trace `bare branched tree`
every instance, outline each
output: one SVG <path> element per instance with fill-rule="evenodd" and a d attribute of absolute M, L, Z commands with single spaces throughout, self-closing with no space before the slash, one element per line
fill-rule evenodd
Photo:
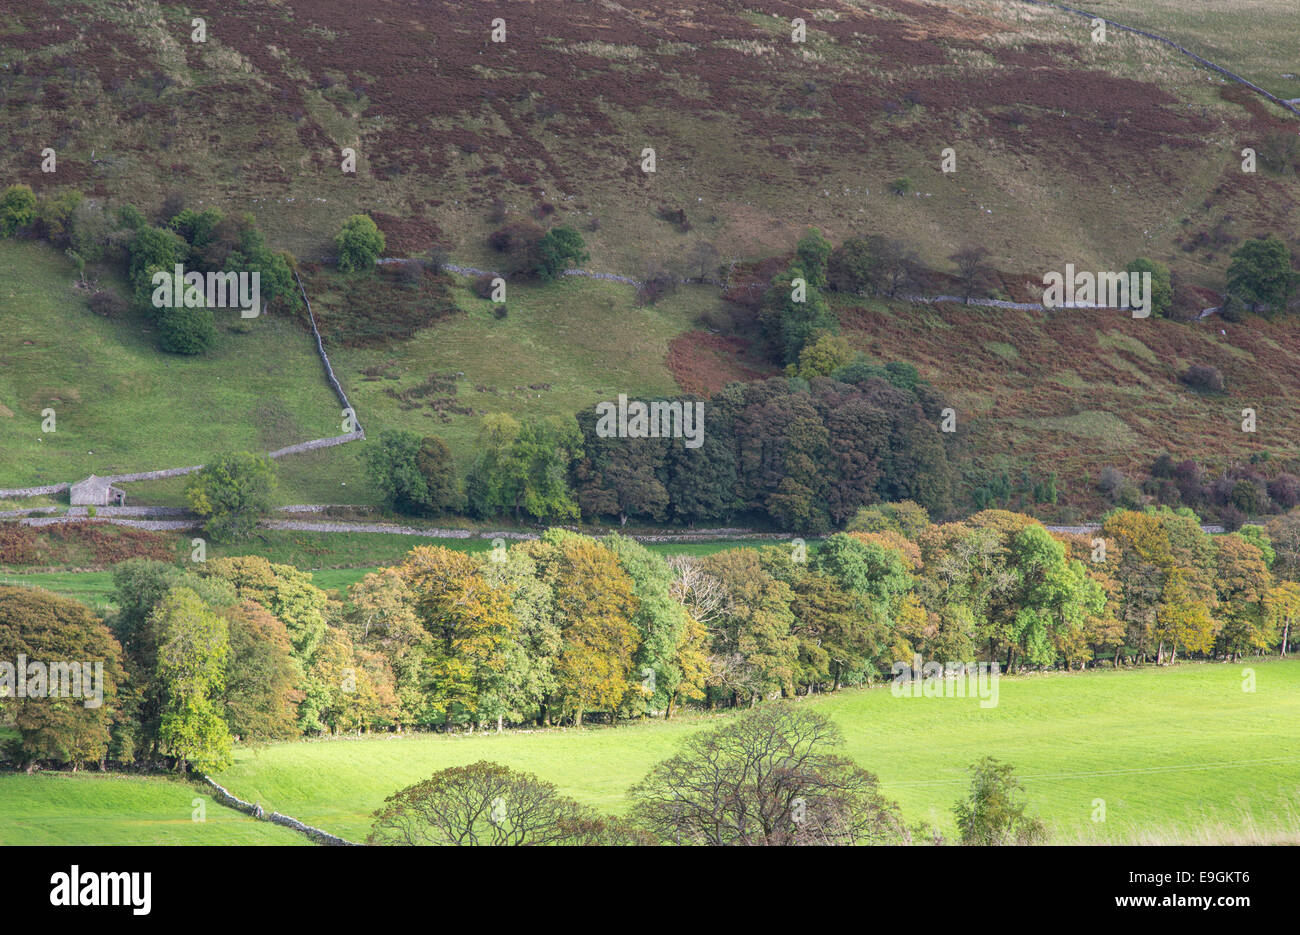
<path fill-rule="evenodd" d="M 720 579 L 701 570 L 697 562 L 693 558 L 683 555 L 673 555 L 666 560 L 674 576 L 670 589 L 671 595 L 702 625 L 709 627 L 725 612 L 728 602 L 727 589 Z"/>
<path fill-rule="evenodd" d="M 878 276 L 877 291 L 892 298 L 901 291 L 914 285 L 920 262 L 916 253 L 899 241 L 878 236 L 870 237 L 871 249 L 878 262 Z"/>
<path fill-rule="evenodd" d="M 983 247 L 975 246 L 968 246 L 951 255 L 949 259 L 956 265 L 963 292 L 963 299 L 967 304 L 976 293 L 987 289 L 992 275 L 992 269 L 987 262 L 989 251 Z"/>
<path fill-rule="evenodd" d="M 693 278 L 702 283 L 713 281 L 718 270 L 720 255 L 716 247 L 710 242 L 701 239 L 695 241 L 686 255 L 685 263 Z"/>
<path fill-rule="evenodd" d="M 666 843 L 717 845 L 847 845 L 902 842 L 907 838 L 896 807 L 879 793 L 877 778 L 848 759 L 829 752 L 842 741 L 837 727 L 822 715 L 787 703 L 759 707 L 722 728 L 690 736 L 676 755 L 656 766 L 648 776 L 630 790 L 635 822 Z"/>
<path fill-rule="evenodd" d="M 604 817 L 559 792 L 555 786 L 531 774 L 516 771 L 500 764 L 481 761 L 439 771 L 428 779 L 394 793 L 376 813 L 368 843 L 390 845 L 519 846 L 641 844 L 653 841 L 621 820 Z"/>

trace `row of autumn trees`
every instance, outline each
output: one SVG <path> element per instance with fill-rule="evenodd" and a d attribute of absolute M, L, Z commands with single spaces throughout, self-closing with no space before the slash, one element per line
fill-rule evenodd
<path fill-rule="evenodd" d="M 1288 649 L 1300 610 L 1300 513 L 1234 534 L 1207 536 L 1189 511 L 1115 511 L 1095 536 L 1055 536 L 1028 516 L 990 509 L 960 522 L 932 524 L 922 507 L 908 502 L 863 508 L 842 532 L 807 550 L 797 543 L 664 559 L 625 536 L 596 539 L 556 528 L 535 539 L 477 554 L 419 546 L 399 565 L 369 574 L 337 601 L 314 586 L 306 573 L 256 557 L 215 559 L 191 570 L 140 559 L 115 569 L 116 611 L 102 624 L 78 603 L 26 589 L 0 588 L 0 659 L 104 658 L 110 684 L 100 709 L 39 699 L 8 699 L 19 734 L 11 752 L 19 762 L 172 764 L 214 769 L 227 762 L 233 739 L 270 740 L 323 732 L 403 728 L 462 730 L 509 724 L 570 724 L 672 714 L 680 705 L 741 706 L 888 678 L 897 662 L 996 660 L 1010 670 L 1217 658 Z"/>

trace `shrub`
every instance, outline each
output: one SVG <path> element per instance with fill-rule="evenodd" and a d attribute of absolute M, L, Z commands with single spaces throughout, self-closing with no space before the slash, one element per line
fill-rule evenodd
<path fill-rule="evenodd" d="M 493 282 L 497 277 L 490 273 L 485 273 L 476 277 L 471 287 L 474 294 L 481 298 L 486 300 L 491 299 L 493 288 Z"/>
<path fill-rule="evenodd" d="M 1197 290 L 1181 279 L 1173 280 L 1171 306 L 1167 316 L 1172 320 L 1186 322 L 1198 320 L 1201 313 L 1209 304 Z"/>
<path fill-rule="evenodd" d="M 32 223 L 36 216 L 37 200 L 30 186 L 19 183 L 7 188 L 0 197 L 0 237 L 7 237 Z"/>
<path fill-rule="evenodd" d="M 913 184 L 909 177 L 901 177 L 890 183 L 889 188 L 890 192 L 900 196 L 905 195 L 912 191 Z"/>
<path fill-rule="evenodd" d="M 1218 309 L 1218 315 L 1222 320 L 1232 323 L 1239 323 L 1243 320 L 1246 310 L 1245 303 L 1233 294 L 1225 294 Z"/>
<path fill-rule="evenodd" d="M 679 231 L 684 233 L 691 231 L 691 224 L 683 208 L 675 208 L 669 205 L 660 205 L 658 209 L 658 215 L 661 219 L 673 224 Z"/>
<path fill-rule="evenodd" d="M 32 528 L 15 522 L 0 522 L 0 565 L 23 565 L 35 563 L 36 558 L 36 534 Z"/>
<path fill-rule="evenodd" d="M 829 287 L 836 291 L 854 294 L 862 292 L 873 285 L 878 265 L 866 238 L 854 237 L 846 240 L 830 254 L 827 267 L 827 279 Z"/>
<path fill-rule="evenodd" d="M 347 219 L 335 240 L 335 245 L 338 252 L 338 269 L 343 272 L 357 272 L 373 269 L 376 260 L 384 251 L 386 244 L 385 237 L 371 218 L 363 214 L 356 214 Z"/>
<path fill-rule="evenodd" d="M 90 298 L 89 305 L 92 312 L 110 318 L 121 317 L 128 309 L 128 303 L 114 292 L 109 290 L 98 290 Z"/>
<path fill-rule="evenodd" d="M 506 272 L 510 275 L 535 275 L 541 262 L 540 245 L 545 234 L 539 226 L 527 220 L 517 220 L 509 223 L 491 233 L 488 238 L 488 245 L 495 251 L 504 255 L 506 259 Z"/>
<path fill-rule="evenodd" d="M 1020 799 L 1023 789 L 1010 764 L 1003 764 L 991 757 L 986 757 L 970 768 L 972 779 L 970 795 L 966 800 L 958 802 L 953 809 L 962 843 L 969 845 L 1035 844 L 1042 842 L 1047 833 L 1039 820 L 1026 814 L 1026 805 Z"/>
<path fill-rule="evenodd" d="M 1260 164 L 1271 172 L 1283 175 L 1294 175 L 1300 168 L 1300 143 L 1295 134 L 1280 130 L 1274 130 L 1267 134 L 1258 156 Z"/>
<path fill-rule="evenodd" d="M 1280 474 L 1268 484 L 1268 495 L 1281 510 L 1290 510 L 1300 502 L 1300 478 L 1288 473 Z"/>
<path fill-rule="evenodd" d="M 675 292 L 678 287 L 677 278 L 670 273 L 666 268 L 658 264 L 650 264 L 644 278 L 637 288 L 637 300 L 640 305 L 654 305 L 662 298 Z"/>
<path fill-rule="evenodd" d="M 206 308 L 180 308 L 163 308 L 158 319 L 160 348 L 170 353 L 193 355 L 205 352 L 212 346 L 216 338 L 215 320 L 212 311 Z"/>
<path fill-rule="evenodd" d="M 1118 469 L 1110 466 L 1103 469 L 1097 483 L 1097 489 L 1103 494 L 1113 498 L 1125 482 L 1125 477 Z"/>
<path fill-rule="evenodd" d="M 440 245 L 435 245 L 428 250 L 425 265 L 433 273 L 442 273 L 451 260 L 451 253 L 450 248 Z"/>
<path fill-rule="evenodd" d="M 537 244 L 538 264 L 535 272 L 545 281 L 552 281 L 570 266 L 586 262 L 589 258 L 583 239 L 577 231 L 568 227 L 560 226 L 548 231 Z"/>
<path fill-rule="evenodd" d="M 1223 391 L 1225 386 L 1222 376 L 1218 369 L 1209 365 L 1194 364 L 1188 367 L 1181 377 L 1182 382 L 1193 389 L 1202 392 L 1218 393 Z"/>

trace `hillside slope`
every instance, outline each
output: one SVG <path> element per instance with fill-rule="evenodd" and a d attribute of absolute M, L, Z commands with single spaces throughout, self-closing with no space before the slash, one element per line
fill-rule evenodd
<path fill-rule="evenodd" d="M 1295 195 L 1285 178 L 1240 173 L 1237 152 L 1291 121 L 1165 46 L 1123 32 L 1093 44 L 1086 19 L 1008 0 L 826 2 L 814 9 L 776 0 L 714 0 L 690 12 L 669 1 L 509 3 L 492 12 L 462 3 L 229 0 L 178 5 L 33 1 L 14 11 L 1 36 L 0 140 L 10 152 L 35 154 L 54 144 L 61 158 L 56 175 L 41 174 L 35 158 L 10 174 L 35 186 L 76 185 L 105 196 L 128 191 L 150 207 L 175 190 L 191 202 L 252 208 L 273 237 L 305 258 L 321 254 L 342 219 L 360 208 L 377 212 L 395 251 L 417 251 L 441 241 L 472 260 L 479 253 L 492 205 L 588 225 L 597 267 L 636 274 L 647 260 L 681 254 L 691 238 L 655 216 L 660 206 L 684 209 L 695 234 L 716 241 L 726 258 L 771 253 L 812 222 L 839 236 L 865 229 L 905 237 L 933 264 L 967 242 L 986 244 L 1004 269 L 1055 268 L 1063 258 L 1111 269 L 1140 252 L 1178 261 L 1193 277 L 1214 280 L 1216 251 L 1198 235 L 1283 228 Z M 957 173 L 940 173 L 940 150 L 951 145 L 958 156 Z M 190 42 L 190 16 L 206 17 L 207 42 Z M 915 192 L 902 198 L 886 193 L 890 181 L 911 177 Z M 797 16 L 807 20 L 807 42 L 792 43 L 789 23 Z M 344 147 L 357 150 L 356 175 L 339 171 Z M 506 19 L 506 41 L 490 42 L 491 18 Z M 656 149 L 657 172 L 639 169 L 644 147 Z"/>

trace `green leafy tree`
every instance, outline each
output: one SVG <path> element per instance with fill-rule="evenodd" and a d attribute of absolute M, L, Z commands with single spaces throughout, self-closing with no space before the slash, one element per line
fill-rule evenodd
<path fill-rule="evenodd" d="M 208 259 L 207 250 L 218 238 L 224 215 L 219 209 L 209 208 L 202 211 L 187 209 L 183 210 L 168 222 L 168 228 L 184 239 L 190 246 L 189 260 L 196 268 L 209 269 L 204 261 Z"/>
<path fill-rule="evenodd" d="M 817 228 L 810 228 L 797 243 L 795 252 L 798 264 L 806 273 L 809 284 L 820 289 L 828 286 L 827 273 L 828 260 L 832 252 L 832 245 Z"/>
<path fill-rule="evenodd" d="M 18 735 L 5 744 L 9 754 L 29 771 L 41 760 L 70 765 L 76 769 L 89 762 L 102 763 L 109 751 L 113 721 L 122 714 L 118 688 L 126 682 L 120 645 L 98 619 L 81 603 L 40 590 L 0 586 L 0 661 L 14 666 L 20 655 L 48 664 L 47 697 L 16 698 L 15 686 L 0 676 L 0 723 L 10 724 Z M 95 685 L 100 677 L 91 666 L 100 664 L 103 684 Z"/>
<path fill-rule="evenodd" d="M 490 585 L 481 573 L 476 559 L 469 554 L 440 547 L 420 546 L 410 552 L 400 569 L 412 599 L 417 618 L 431 637 L 424 673 L 425 692 L 436 716 L 449 726 L 481 723 L 485 718 L 479 709 L 479 698 L 494 685 L 505 667 L 504 648 L 514 638 L 517 624 L 511 612 L 511 595 Z"/>
<path fill-rule="evenodd" d="M 328 597 L 325 592 L 315 586 L 311 575 L 291 565 L 270 562 L 260 555 L 210 559 L 203 567 L 204 573 L 233 587 L 239 599 L 252 601 L 263 607 L 284 624 L 291 644 L 291 655 L 303 668 L 307 665 L 323 638 L 328 625 L 327 618 Z"/>
<path fill-rule="evenodd" d="M 718 581 L 728 599 L 715 620 L 709 624 L 712 647 L 711 693 L 735 705 L 745 699 L 751 704 L 775 692 L 793 693 L 795 672 L 798 666 L 799 642 L 793 631 L 795 620 L 791 608 L 793 595 L 788 584 L 774 577 L 765 567 L 755 549 L 732 549 L 710 555 L 699 563 L 700 570 Z"/>
<path fill-rule="evenodd" d="M 456 471 L 451 449 L 445 441 L 435 436 L 426 436 L 421 441 L 416 457 L 416 467 L 427 488 L 429 509 L 435 513 L 441 513 L 463 508 L 464 496 Z"/>
<path fill-rule="evenodd" d="M 480 695 L 479 706 L 488 718 L 497 718 L 498 728 L 507 719 L 517 723 L 535 719 L 539 725 L 546 721 L 545 701 L 557 690 L 556 664 L 562 645 L 562 634 L 555 615 L 553 590 L 538 575 L 536 564 L 523 547 L 517 546 L 502 553 L 494 550 L 483 559 L 480 572 L 489 585 L 510 596 L 512 615 L 518 623 L 514 637 L 502 647 L 502 666 L 496 677 L 489 679 Z"/>
<path fill-rule="evenodd" d="M 446 768 L 389 796 L 375 814 L 368 844 L 409 846 L 527 846 L 624 845 L 654 843 L 619 819 L 605 818 L 559 792 L 555 785 L 497 763 L 481 761 L 467 765 Z"/>
<path fill-rule="evenodd" d="M 0 237 L 11 237 L 16 231 L 29 225 L 36 219 L 37 199 L 30 186 L 20 183 L 7 187 L 0 196 Z"/>
<path fill-rule="evenodd" d="M 589 257 L 582 237 L 576 230 L 562 225 L 551 229 L 538 241 L 537 250 L 539 261 L 536 273 L 545 281 L 552 281 L 566 269 L 587 261 Z"/>
<path fill-rule="evenodd" d="M 182 238 L 171 231 L 149 226 L 141 226 L 128 245 L 129 262 L 128 276 L 139 302 L 142 296 L 147 309 L 156 312 L 149 298 L 153 293 L 152 275 L 158 271 L 173 273 L 175 264 L 183 262 L 189 247 Z"/>
<path fill-rule="evenodd" d="M 639 645 L 634 661 L 634 680 L 626 702 L 627 707 L 635 714 L 662 712 L 669 718 L 685 678 L 681 665 L 681 649 L 693 634 L 688 613 L 671 593 L 674 576 L 665 559 L 634 540 L 620 535 L 612 535 L 601 539 L 602 544 L 617 556 L 619 565 L 632 581 L 632 591 L 638 602 L 636 611 L 631 619 L 639 634 Z M 691 687 L 692 694 L 698 697 L 698 689 Z"/>
<path fill-rule="evenodd" d="M 822 333 L 813 341 L 806 344 L 799 353 L 796 375 L 805 380 L 809 380 L 817 376 L 827 376 L 856 359 L 856 353 L 845 338 L 828 333 Z"/>
<path fill-rule="evenodd" d="M 276 483 L 276 468 L 270 458 L 247 452 L 229 452 L 217 456 L 190 478 L 185 491 L 189 506 L 205 520 L 205 531 L 216 540 L 235 540 L 245 538 L 252 533 L 259 517 L 270 510 Z"/>
<path fill-rule="evenodd" d="M 335 244 L 338 254 L 337 266 L 341 272 L 364 272 L 374 268 L 376 259 L 382 254 L 386 246 L 386 239 L 375 223 L 368 215 L 358 214 L 347 218 L 335 240 Z"/>
<path fill-rule="evenodd" d="M 1018 654 L 1026 661 L 1039 666 L 1047 666 L 1055 663 L 1061 632 L 1082 626 L 1085 617 L 1101 613 L 1106 599 L 1099 585 L 1087 575 L 1081 562 L 1067 559 L 1064 546 L 1056 540 L 1040 525 L 1034 523 L 1015 534 L 1010 543 L 1009 567 L 1016 580 L 1007 604 L 1011 619 L 1006 635 L 1010 644 L 1008 670 Z"/>
<path fill-rule="evenodd" d="M 496 516 L 510 513 L 518 522 L 525 513 L 540 521 L 550 521 L 579 518 L 580 510 L 568 486 L 569 468 L 573 461 L 582 456 L 582 437 L 575 420 L 554 418 L 528 419 L 522 424 L 505 414 L 489 414 L 484 420 L 478 455 L 467 476 L 466 484 L 470 508 L 479 516 Z"/>
<path fill-rule="evenodd" d="M 1151 273 L 1151 312 L 1159 316 L 1168 317 L 1172 308 L 1173 298 L 1172 276 L 1169 268 L 1162 263 L 1145 258 L 1138 258 L 1127 264 L 1126 271 L 1130 273 Z"/>
<path fill-rule="evenodd" d="M 236 737 L 246 742 L 263 742 L 287 739 L 297 736 L 296 713 L 292 700 L 298 670 L 291 655 L 292 645 L 285 625 L 264 608 L 249 599 L 223 612 L 228 624 L 229 644 L 221 702 L 221 716 Z"/>
<path fill-rule="evenodd" d="M 631 578 L 622 569 L 615 554 L 592 538 L 558 530 L 548 530 L 542 540 L 523 544 L 523 550 L 536 564 L 540 579 L 549 587 L 553 596 L 554 615 L 561 634 L 561 645 L 555 667 L 558 694 L 564 714 L 572 716 L 574 725 L 580 728 L 587 713 L 605 711 L 615 714 L 631 688 L 640 635 L 632 620 L 639 608 Z"/>
<path fill-rule="evenodd" d="M 830 254 L 827 266 L 827 279 L 829 287 L 840 292 L 856 294 L 875 287 L 879 270 L 879 260 L 867 238 L 852 237 L 847 239 Z"/>
<path fill-rule="evenodd" d="M 854 845 L 899 842 L 904 836 L 896 805 L 881 795 L 876 777 L 834 750 L 843 742 L 838 728 L 821 714 L 797 707 L 771 705 L 749 712 L 721 727 L 691 734 L 675 755 L 657 765 L 629 792 L 635 823 L 666 844 L 696 844 L 718 846 Z"/>
<path fill-rule="evenodd" d="M 40 202 L 37 211 L 36 226 L 40 235 L 53 245 L 63 247 L 70 245 L 73 213 L 84 200 L 84 195 L 76 189 L 62 189 L 56 194 L 46 193 Z"/>
<path fill-rule="evenodd" d="M 912 500 L 891 503 L 875 504 L 861 508 L 845 526 L 846 532 L 879 532 L 894 531 L 913 541 L 930 526 L 930 519 L 926 510 Z"/>
<path fill-rule="evenodd" d="M 390 507 L 400 512 L 415 514 L 436 514 L 458 507 L 462 501 L 450 450 L 444 441 L 432 436 L 421 439 L 417 434 L 403 430 L 384 430 L 376 441 L 365 449 L 368 476 Z"/>
<path fill-rule="evenodd" d="M 69 222 L 71 247 L 86 263 L 94 263 L 100 260 L 114 238 L 114 225 L 102 202 L 87 199 L 78 204 L 73 212 Z"/>
<path fill-rule="evenodd" d="M 1285 243 L 1274 235 L 1268 237 L 1247 240 L 1233 252 L 1227 272 L 1227 287 L 1229 292 L 1250 305 L 1252 312 L 1264 305 L 1276 312 L 1285 310 L 1297 276 L 1292 268 L 1290 253 Z"/>
<path fill-rule="evenodd" d="M 113 568 L 113 601 L 118 610 L 107 621 L 123 648 L 130 690 L 125 700 L 129 716 L 115 727 L 116 757 L 125 761 L 158 753 L 158 733 L 163 697 L 157 674 L 157 635 L 155 610 L 169 593 L 183 586 L 198 595 L 205 605 L 224 614 L 239 602 L 235 590 L 228 581 L 212 575 L 201 576 L 194 571 L 165 562 L 135 558 L 120 563 Z M 129 747 L 130 756 L 122 756 Z"/>
<path fill-rule="evenodd" d="M 1038 819 L 1026 813 L 1027 805 L 1022 800 L 1023 788 L 1014 774 L 1014 767 L 987 756 L 971 767 L 972 780 L 969 798 L 957 803 L 953 809 L 962 843 L 969 845 L 1027 845 L 1041 843 L 1046 837 L 1045 828 Z"/>
<path fill-rule="evenodd" d="M 231 739 L 226 723 L 221 719 L 219 697 L 224 687 L 226 660 L 229 648 L 227 622 L 207 606 L 198 594 L 186 587 L 178 587 L 168 593 L 152 612 L 156 644 L 156 677 L 162 701 L 158 738 L 160 751 L 175 758 L 177 769 L 185 773 L 190 766 L 205 772 L 223 769 L 231 763 Z"/>
<path fill-rule="evenodd" d="M 1259 549 L 1267 567 L 1272 569 L 1277 557 L 1277 552 L 1273 549 L 1268 533 L 1264 527 L 1257 525 L 1244 525 L 1235 533 L 1242 539 Z"/>
<path fill-rule="evenodd" d="M 823 332 L 837 334 L 840 326 L 820 292 L 800 266 L 791 266 L 782 274 L 774 278 L 764 298 L 759 317 L 773 354 L 786 364 L 795 363 L 804 346 Z"/>

